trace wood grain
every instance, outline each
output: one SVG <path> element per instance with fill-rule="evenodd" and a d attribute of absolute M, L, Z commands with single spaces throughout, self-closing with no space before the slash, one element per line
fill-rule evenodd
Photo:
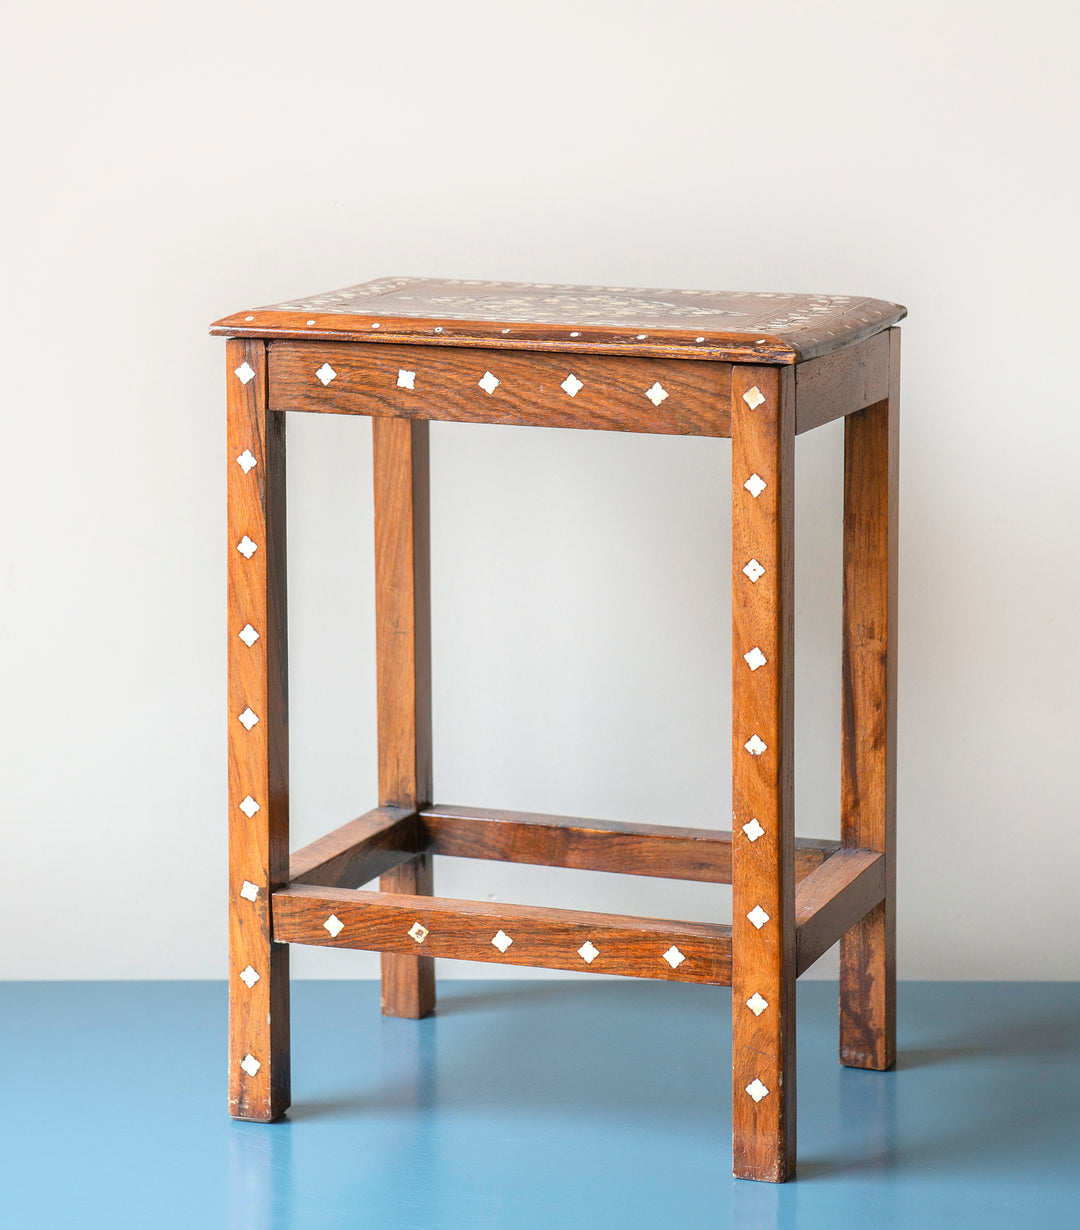
<path fill-rule="evenodd" d="M 788 368 L 739 366 L 734 369 L 732 393 L 732 577 L 733 695 L 732 699 L 733 817 L 733 1158 L 736 1177 L 780 1182 L 792 1175 L 795 1165 L 795 983 L 796 979 L 793 700 L 794 534 L 794 373 Z M 767 484 L 756 498 L 743 484 L 755 473 Z M 744 656 L 756 648 L 766 661 L 753 669 Z M 743 568 L 753 559 L 764 570 L 752 581 Z M 757 1015 L 746 1003 L 757 995 L 767 1006 Z M 762 831 L 753 841 L 743 827 L 755 821 Z M 759 928 L 750 919 L 758 908 L 768 916 Z M 756 1101 L 747 1090 L 768 1090 Z"/>
<path fill-rule="evenodd" d="M 377 418 L 373 420 L 379 805 L 415 811 L 432 800 L 430 646 L 429 473 L 428 422 L 401 418 Z M 434 967 L 431 957 L 388 951 L 382 956 L 382 1002 L 384 1014 L 419 1019 L 434 1010 Z M 381 875 L 380 888 L 389 893 L 431 895 L 433 888 L 431 855 L 423 853 Z"/>
<path fill-rule="evenodd" d="M 300 885 L 279 891 L 274 898 L 274 933 L 277 940 L 407 954 L 421 947 L 432 956 L 596 973 L 726 985 L 730 983 L 731 928 L 723 925 L 682 922 L 537 907 Z M 324 925 L 333 914 L 344 927 L 334 937 Z M 501 931 L 513 941 L 503 952 L 492 941 Z M 674 966 L 663 955 L 675 946 L 684 957 Z M 579 951 L 588 941 L 598 952 L 588 963 Z M 427 931 L 419 943 L 408 934 L 417 922 Z"/>
<path fill-rule="evenodd" d="M 420 810 L 420 820 L 427 834 L 426 843 L 431 854 L 718 883 L 731 883 L 731 833 L 717 830 L 592 820 L 530 813 L 438 805 Z M 811 873 L 839 848 L 839 842 L 798 839 L 796 846 L 796 881 Z"/>
<path fill-rule="evenodd" d="M 282 1114 L 290 1104 L 288 948 L 272 941 L 271 894 L 288 879 L 288 758 L 285 473 L 285 416 L 267 412 L 265 349 L 260 341 L 230 341 L 227 346 L 228 636 L 229 857 L 229 1111 L 237 1119 L 271 1120 Z M 246 537 L 257 546 L 249 559 L 236 548 Z M 259 718 L 249 731 L 238 718 L 249 709 Z M 239 635 L 249 624 L 259 635 L 250 646 Z M 239 976 L 247 969 L 259 976 L 250 987 Z M 245 471 L 237 459 L 246 453 L 256 462 Z M 258 807 L 249 818 L 242 806 Z"/>
<path fill-rule="evenodd" d="M 887 331 L 847 348 L 798 365 L 796 369 L 796 433 L 800 434 L 880 401 L 888 396 L 890 361 L 890 337 Z"/>
<path fill-rule="evenodd" d="M 376 808 L 342 826 L 291 855 L 289 883 L 304 883 L 327 886 L 359 887 L 415 857 L 420 849 L 416 812 L 397 808 Z"/>
<path fill-rule="evenodd" d="M 840 982 L 840 1059 L 847 1066 L 884 1070 L 895 1063 L 896 644 L 900 331 L 890 330 L 890 378 L 888 398 L 845 419 L 842 681 L 842 752 L 841 801 L 843 845 L 881 851 L 885 861 L 885 899 L 842 940 Z"/>
<path fill-rule="evenodd" d="M 885 897 L 885 857 L 877 852 L 845 848 L 828 859 L 796 888 L 797 972 L 800 976 Z"/>
<path fill-rule="evenodd" d="M 435 350 L 426 347 L 373 344 L 277 342 L 270 348 L 271 406 L 276 409 L 521 425 L 722 437 L 729 435 L 730 368 L 728 364 L 506 352 L 479 349 Z M 658 406 L 645 394 L 659 382 L 667 395 Z M 490 393 L 478 384 L 489 372 L 500 382 Z M 573 375 L 583 386 L 571 396 L 561 385 Z M 336 373 L 327 385 L 316 375 L 326 362 Z M 399 386 L 399 372 L 411 373 L 413 388 Z"/>

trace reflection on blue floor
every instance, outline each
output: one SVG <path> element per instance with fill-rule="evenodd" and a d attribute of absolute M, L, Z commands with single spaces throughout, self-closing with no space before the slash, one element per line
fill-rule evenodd
<path fill-rule="evenodd" d="M 835 983 L 799 984 L 799 1176 L 780 1188 L 730 1178 L 729 991 L 692 985 L 598 980 L 594 982 L 441 982 L 439 1015 L 421 1023 L 382 1019 L 374 982 L 298 982 L 293 985 L 293 1111 L 275 1126 L 232 1123 L 225 1113 L 225 987 L 219 983 L 21 983 L 0 987 L 0 1041 L 6 1098 L 0 1138 L 0 1223 L 12 1230 L 337 1228 L 574 1230 L 710 1230 L 1003 1228 L 1080 1226 L 1080 985 L 904 983 L 899 991 L 901 1064 L 886 1075 L 838 1067 Z"/>

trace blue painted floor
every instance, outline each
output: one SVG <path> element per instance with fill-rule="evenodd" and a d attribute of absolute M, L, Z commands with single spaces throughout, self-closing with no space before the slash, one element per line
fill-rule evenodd
<path fill-rule="evenodd" d="M 694 985 L 596 980 L 592 982 L 441 982 L 439 1014 L 421 1023 L 381 1019 L 373 982 L 294 983 L 294 1107 L 286 1120 L 271 1126 L 231 1123 L 225 1112 L 225 987 L 218 983 L 13 983 L 0 987 L 0 1053 L 5 1101 L 0 1137 L 0 1225 L 11 1230 L 150 1230 L 390 1228 L 708 1230 L 1007 1228 L 1080 1226 L 1080 984 L 903 984 L 899 997 L 901 1062 L 886 1075 L 841 1069 L 836 1062 L 836 984 L 806 982 L 799 986 L 799 1177 L 781 1188 L 730 1179 L 729 991 Z"/>

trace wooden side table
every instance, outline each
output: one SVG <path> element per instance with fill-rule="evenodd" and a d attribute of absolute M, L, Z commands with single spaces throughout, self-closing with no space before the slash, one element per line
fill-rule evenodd
<path fill-rule="evenodd" d="M 305 943 L 381 951 L 384 1013 L 417 1019 L 434 1010 L 434 956 L 726 985 L 733 987 L 733 1123 L 735 1175 L 783 1182 L 795 1167 L 795 980 L 834 943 L 841 941 L 840 1058 L 848 1066 L 886 1070 L 894 1061 L 895 650 L 899 339 L 897 304 L 855 297 L 633 289 L 392 278 L 225 317 L 211 331 L 228 337 L 230 1114 L 241 1119 L 273 1120 L 290 1105 L 288 944 Z M 428 419 L 732 437 L 733 787 L 731 832 L 595 821 L 433 804 L 431 758 L 428 509 Z M 379 806 L 290 856 L 288 825 L 285 410 L 368 415 L 374 430 Z M 794 441 L 797 434 L 845 418 L 843 591 L 842 840 L 795 839 L 793 789 Z M 733 924 L 691 923 L 434 897 L 431 862 L 437 854 L 733 883 Z M 358 887 L 380 877 L 379 892 Z"/>

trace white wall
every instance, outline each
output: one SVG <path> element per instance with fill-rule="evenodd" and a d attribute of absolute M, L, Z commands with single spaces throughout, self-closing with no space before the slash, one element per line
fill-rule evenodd
<path fill-rule="evenodd" d="M 210 319 L 241 308 L 389 274 L 871 294 L 905 302 L 902 473 L 900 756 L 900 973 L 905 978 L 1080 977 L 1077 610 L 1080 606 L 1076 334 L 1076 7 L 1062 3 L 640 3 L 192 3 L 58 2 L 21 7 L 3 42 L 3 475 L 1 976 L 20 978 L 223 977 L 225 828 L 223 344 L 204 333 Z M 727 442 L 436 424 L 433 429 L 436 795 L 451 802 L 724 827 L 727 810 Z M 365 419 L 290 418 L 294 828 L 299 845 L 375 802 L 370 437 Z M 840 430 L 834 425 L 799 441 L 799 831 L 837 834 Z M 725 888 L 449 861 L 439 871 L 440 892 L 681 917 L 728 918 Z M 369 955 L 299 950 L 298 973 L 364 977 L 376 969 Z M 442 963 L 443 975 L 497 975 L 497 968 Z"/>

